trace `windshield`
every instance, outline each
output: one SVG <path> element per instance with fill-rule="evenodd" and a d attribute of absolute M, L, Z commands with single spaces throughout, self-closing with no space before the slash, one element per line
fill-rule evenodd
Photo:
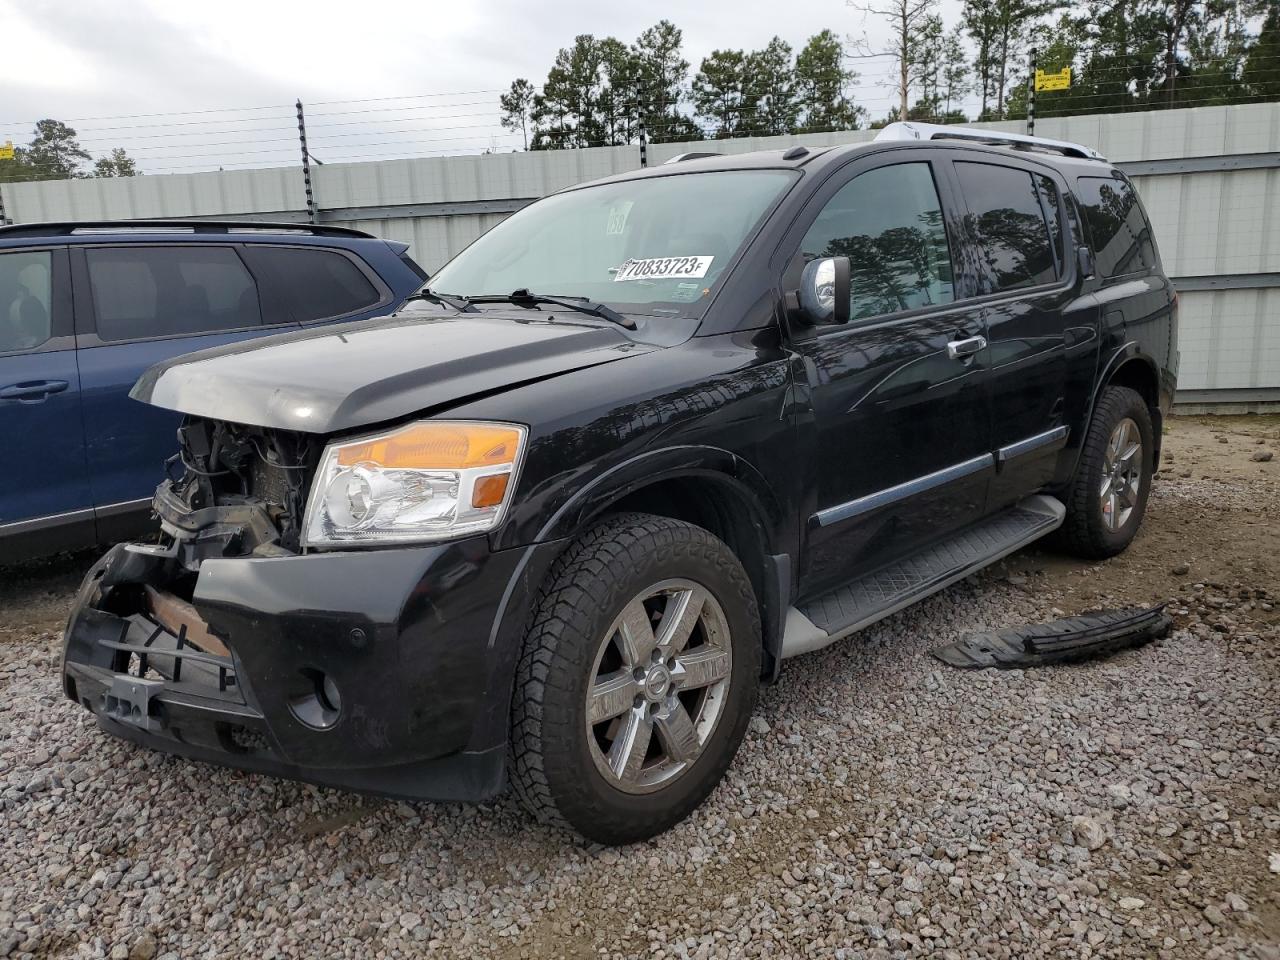
<path fill-rule="evenodd" d="M 703 304 L 765 212 L 792 181 L 792 172 L 773 170 L 686 174 L 629 180 L 555 194 L 521 210 L 475 241 L 434 276 L 432 290 L 460 296 L 506 295 L 523 288 L 537 294 L 582 297 L 638 312 L 681 315 L 701 314 Z"/>

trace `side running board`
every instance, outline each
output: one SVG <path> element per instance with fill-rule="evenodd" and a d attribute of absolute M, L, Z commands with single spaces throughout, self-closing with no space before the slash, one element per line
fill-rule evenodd
<path fill-rule="evenodd" d="M 1062 524 L 1066 509 L 1060 501 L 1044 494 L 1026 499 L 1005 512 L 985 520 L 919 552 L 862 577 L 845 586 L 788 611 L 781 648 L 782 659 L 816 650 L 870 625 L 962 579 L 1053 531 Z"/>

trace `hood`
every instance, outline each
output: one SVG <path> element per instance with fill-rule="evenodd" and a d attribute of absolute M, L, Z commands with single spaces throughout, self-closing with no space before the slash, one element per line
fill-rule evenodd
<path fill-rule="evenodd" d="M 655 350 L 660 347 L 636 342 L 612 326 L 520 311 L 515 316 L 503 313 L 407 314 L 280 335 L 189 354 L 151 367 L 129 394 L 139 401 L 193 415 L 286 430 L 324 434 L 394 419 L 471 397 Z"/>

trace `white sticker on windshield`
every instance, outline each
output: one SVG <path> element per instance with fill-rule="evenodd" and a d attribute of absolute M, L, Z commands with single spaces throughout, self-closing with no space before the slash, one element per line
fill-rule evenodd
<path fill-rule="evenodd" d="M 607 224 L 606 234 L 610 236 L 619 236 L 624 234 L 628 217 L 634 202 L 628 199 L 610 208 Z"/>
<path fill-rule="evenodd" d="M 613 278 L 615 282 L 636 280 L 678 278 L 701 278 L 705 277 L 715 256 L 683 256 L 679 257 L 656 258 L 639 260 L 629 259 L 618 268 Z"/>

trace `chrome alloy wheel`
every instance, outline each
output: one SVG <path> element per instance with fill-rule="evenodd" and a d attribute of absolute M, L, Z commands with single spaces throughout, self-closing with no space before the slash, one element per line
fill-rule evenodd
<path fill-rule="evenodd" d="M 603 638 L 593 666 L 586 702 L 586 723 L 589 746 L 597 769 L 613 787 L 629 793 L 650 793 L 668 785 L 691 767 L 705 747 L 723 713 L 729 690 L 732 662 L 729 626 L 719 602 L 704 588 L 686 579 L 667 579 L 638 593 L 624 608 Z"/>
<path fill-rule="evenodd" d="M 1110 532 L 1119 531 L 1128 521 L 1138 503 L 1142 481 L 1143 452 L 1139 428 L 1133 419 L 1125 418 L 1113 429 L 1106 448 L 1099 496 L 1104 524 Z"/>

